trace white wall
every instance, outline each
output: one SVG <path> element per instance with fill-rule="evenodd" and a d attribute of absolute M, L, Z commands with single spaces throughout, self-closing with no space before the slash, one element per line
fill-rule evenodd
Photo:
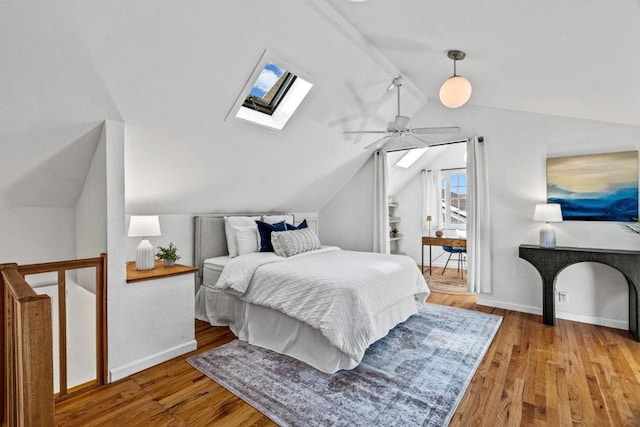
<path fill-rule="evenodd" d="M 174 215 L 159 215 L 161 231 L 161 235 L 147 238 L 153 246 L 156 252 L 158 246 L 167 247 L 170 242 L 174 243 L 178 249 L 178 254 L 181 258 L 176 262 L 186 265 L 193 265 L 194 232 L 193 223 L 193 215 L 176 214 Z M 137 247 L 141 241 L 141 237 L 126 237 L 126 257 L 127 261 L 135 261 Z M 130 215 L 126 215 L 126 225 L 128 230 Z M 147 215 L 155 215 L 155 212 L 148 212 Z"/>
<path fill-rule="evenodd" d="M 109 258 L 108 313 L 109 331 L 109 362 L 110 382 L 192 350 L 197 347 L 194 334 L 194 300 L 192 275 L 188 275 L 130 284 L 126 283 L 126 229 L 124 203 L 125 184 L 124 167 L 125 128 L 122 123 L 107 121 L 105 125 L 106 143 L 107 213 L 108 232 L 107 239 Z"/>
<path fill-rule="evenodd" d="M 372 155 L 352 178 L 319 212 L 321 242 L 325 245 L 335 245 L 344 249 L 360 251 L 373 251 L 373 207 L 374 185 L 374 159 Z"/>
<path fill-rule="evenodd" d="M 0 235 L 2 235 L 2 242 L 0 246 L 0 262 L 15 262 L 19 264 L 26 264 L 66 260 L 75 258 L 75 209 L 71 207 L 0 207 Z"/>
<path fill-rule="evenodd" d="M 525 243 L 537 244 L 540 224 L 532 221 L 535 204 L 546 201 L 546 157 L 635 150 L 640 150 L 640 127 L 499 110 L 468 105 L 457 110 L 447 110 L 434 101 L 413 118 L 414 122 L 424 122 L 427 118 L 445 123 L 461 124 L 465 135 L 484 135 L 488 153 L 491 217 L 493 293 L 479 295 L 478 302 L 487 305 L 541 314 L 542 296 L 541 280 L 534 268 L 518 256 L 518 246 Z M 556 288 L 569 293 L 569 303 L 557 304 L 557 313 L 559 317 L 622 328 L 628 328 L 628 286 L 622 275 L 610 268 L 584 263 L 566 270 L 557 278 Z M 640 250 L 640 238 L 634 234 L 625 232 L 620 223 L 567 221 L 556 225 L 558 246 L 570 246 Z M 360 200 L 360 194 L 370 191 L 373 179 L 372 171 L 367 179 L 359 174 L 320 212 L 323 226 L 331 226 L 336 237 L 352 232 L 348 225 L 349 220 L 341 221 L 340 214 L 349 215 L 354 211 L 359 223 L 371 222 L 371 202 Z M 356 227 L 354 232 L 361 243 L 371 241 Z M 405 191 L 415 193 L 417 186 L 409 183 Z M 411 208 L 414 202 L 401 202 L 401 207 Z M 400 199 L 405 199 L 406 195 L 397 194 Z"/>
<path fill-rule="evenodd" d="M 540 224 L 532 221 L 535 204 L 546 201 L 546 159 L 550 157 L 633 150 L 640 150 L 640 127 L 622 125 L 468 106 L 456 111 L 447 110 L 432 103 L 420 114 L 441 116 L 461 121 L 473 134 L 484 135 L 488 158 L 491 214 L 493 293 L 479 296 L 479 303 L 541 314 L 542 295 L 540 278 L 532 266 L 518 258 L 518 246 L 524 243 L 537 244 Z M 569 292 L 569 303 L 556 305 L 559 317 L 624 328 L 628 328 L 628 311 L 627 298 L 628 286 L 622 275 L 608 268 L 595 267 L 589 264 L 580 264 L 563 272 L 557 279 L 556 288 Z M 567 221 L 556 225 L 558 245 L 601 248 L 640 249 L 639 236 L 624 231 L 620 223 Z"/>
<path fill-rule="evenodd" d="M 105 126 L 103 125 L 95 152 L 88 171 L 87 176 L 75 209 L 75 221 L 76 259 L 97 257 L 102 253 L 107 253 L 107 203 L 106 148 L 106 135 Z M 95 293 L 95 271 L 84 269 L 77 272 L 77 278 L 78 284 L 91 292 Z"/>

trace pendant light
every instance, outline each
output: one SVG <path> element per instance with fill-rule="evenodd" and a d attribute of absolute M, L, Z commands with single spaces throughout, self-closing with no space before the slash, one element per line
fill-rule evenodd
<path fill-rule="evenodd" d="M 456 61 L 464 59 L 466 55 L 465 52 L 457 50 L 449 50 L 447 56 L 454 61 L 454 74 L 443 83 L 440 89 L 439 96 L 442 104 L 450 108 L 457 108 L 465 104 L 470 98 L 472 91 L 472 87 L 469 81 L 465 78 L 456 74 Z"/>

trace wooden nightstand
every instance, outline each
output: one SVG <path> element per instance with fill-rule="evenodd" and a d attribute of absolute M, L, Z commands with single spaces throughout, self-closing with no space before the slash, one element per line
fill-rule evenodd
<path fill-rule="evenodd" d="M 163 261 L 155 261 L 155 268 L 151 270 L 136 270 L 135 262 L 127 262 L 127 283 L 131 283 L 168 277 L 189 274 L 197 272 L 198 268 L 179 264 L 175 264 L 171 267 L 165 267 Z"/>

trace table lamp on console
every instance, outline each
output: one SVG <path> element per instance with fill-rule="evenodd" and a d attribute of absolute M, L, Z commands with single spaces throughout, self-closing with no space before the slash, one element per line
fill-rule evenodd
<path fill-rule="evenodd" d="M 539 243 L 540 247 L 547 248 L 556 248 L 556 234 L 551 222 L 562 222 L 563 220 L 560 204 L 537 204 L 535 208 L 534 217 L 534 221 L 546 222 L 541 228 L 539 235 L 540 242 Z"/>
<path fill-rule="evenodd" d="M 131 216 L 128 232 L 128 237 L 142 237 L 142 240 L 136 250 L 136 270 L 152 270 L 155 266 L 154 246 L 145 237 L 157 236 L 161 235 L 161 231 L 158 216 Z"/>

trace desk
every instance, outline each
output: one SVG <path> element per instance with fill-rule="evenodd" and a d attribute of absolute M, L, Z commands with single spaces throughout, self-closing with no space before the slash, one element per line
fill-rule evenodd
<path fill-rule="evenodd" d="M 554 290 L 554 283 L 557 276 L 563 269 L 570 265 L 582 262 L 594 262 L 608 265 L 621 272 L 629 284 L 629 328 L 636 341 L 640 341 L 640 313 L 638 309 L 640 305 L 640 251 L 605 249 L 597 249 L 568 247 L 544 248 L 534 245 L 519 245 L 519 257 L 527 261 L 534 266 L 542 278 L 543 292 L 543 324 L 552 326 L 556 325 Z"/>
<path fill-rule="evenodd" d="M 423 236 L 421 250 L 422 256 L 421 269 L 424 274 L 424 246 L 429 245 L 429 274 L 432 275 L 432 246 L 446 246 L 459 247 L 466 248 L 467 244 L 466 239 L 462 238 L 433 237 L 433 236 Z"/>

